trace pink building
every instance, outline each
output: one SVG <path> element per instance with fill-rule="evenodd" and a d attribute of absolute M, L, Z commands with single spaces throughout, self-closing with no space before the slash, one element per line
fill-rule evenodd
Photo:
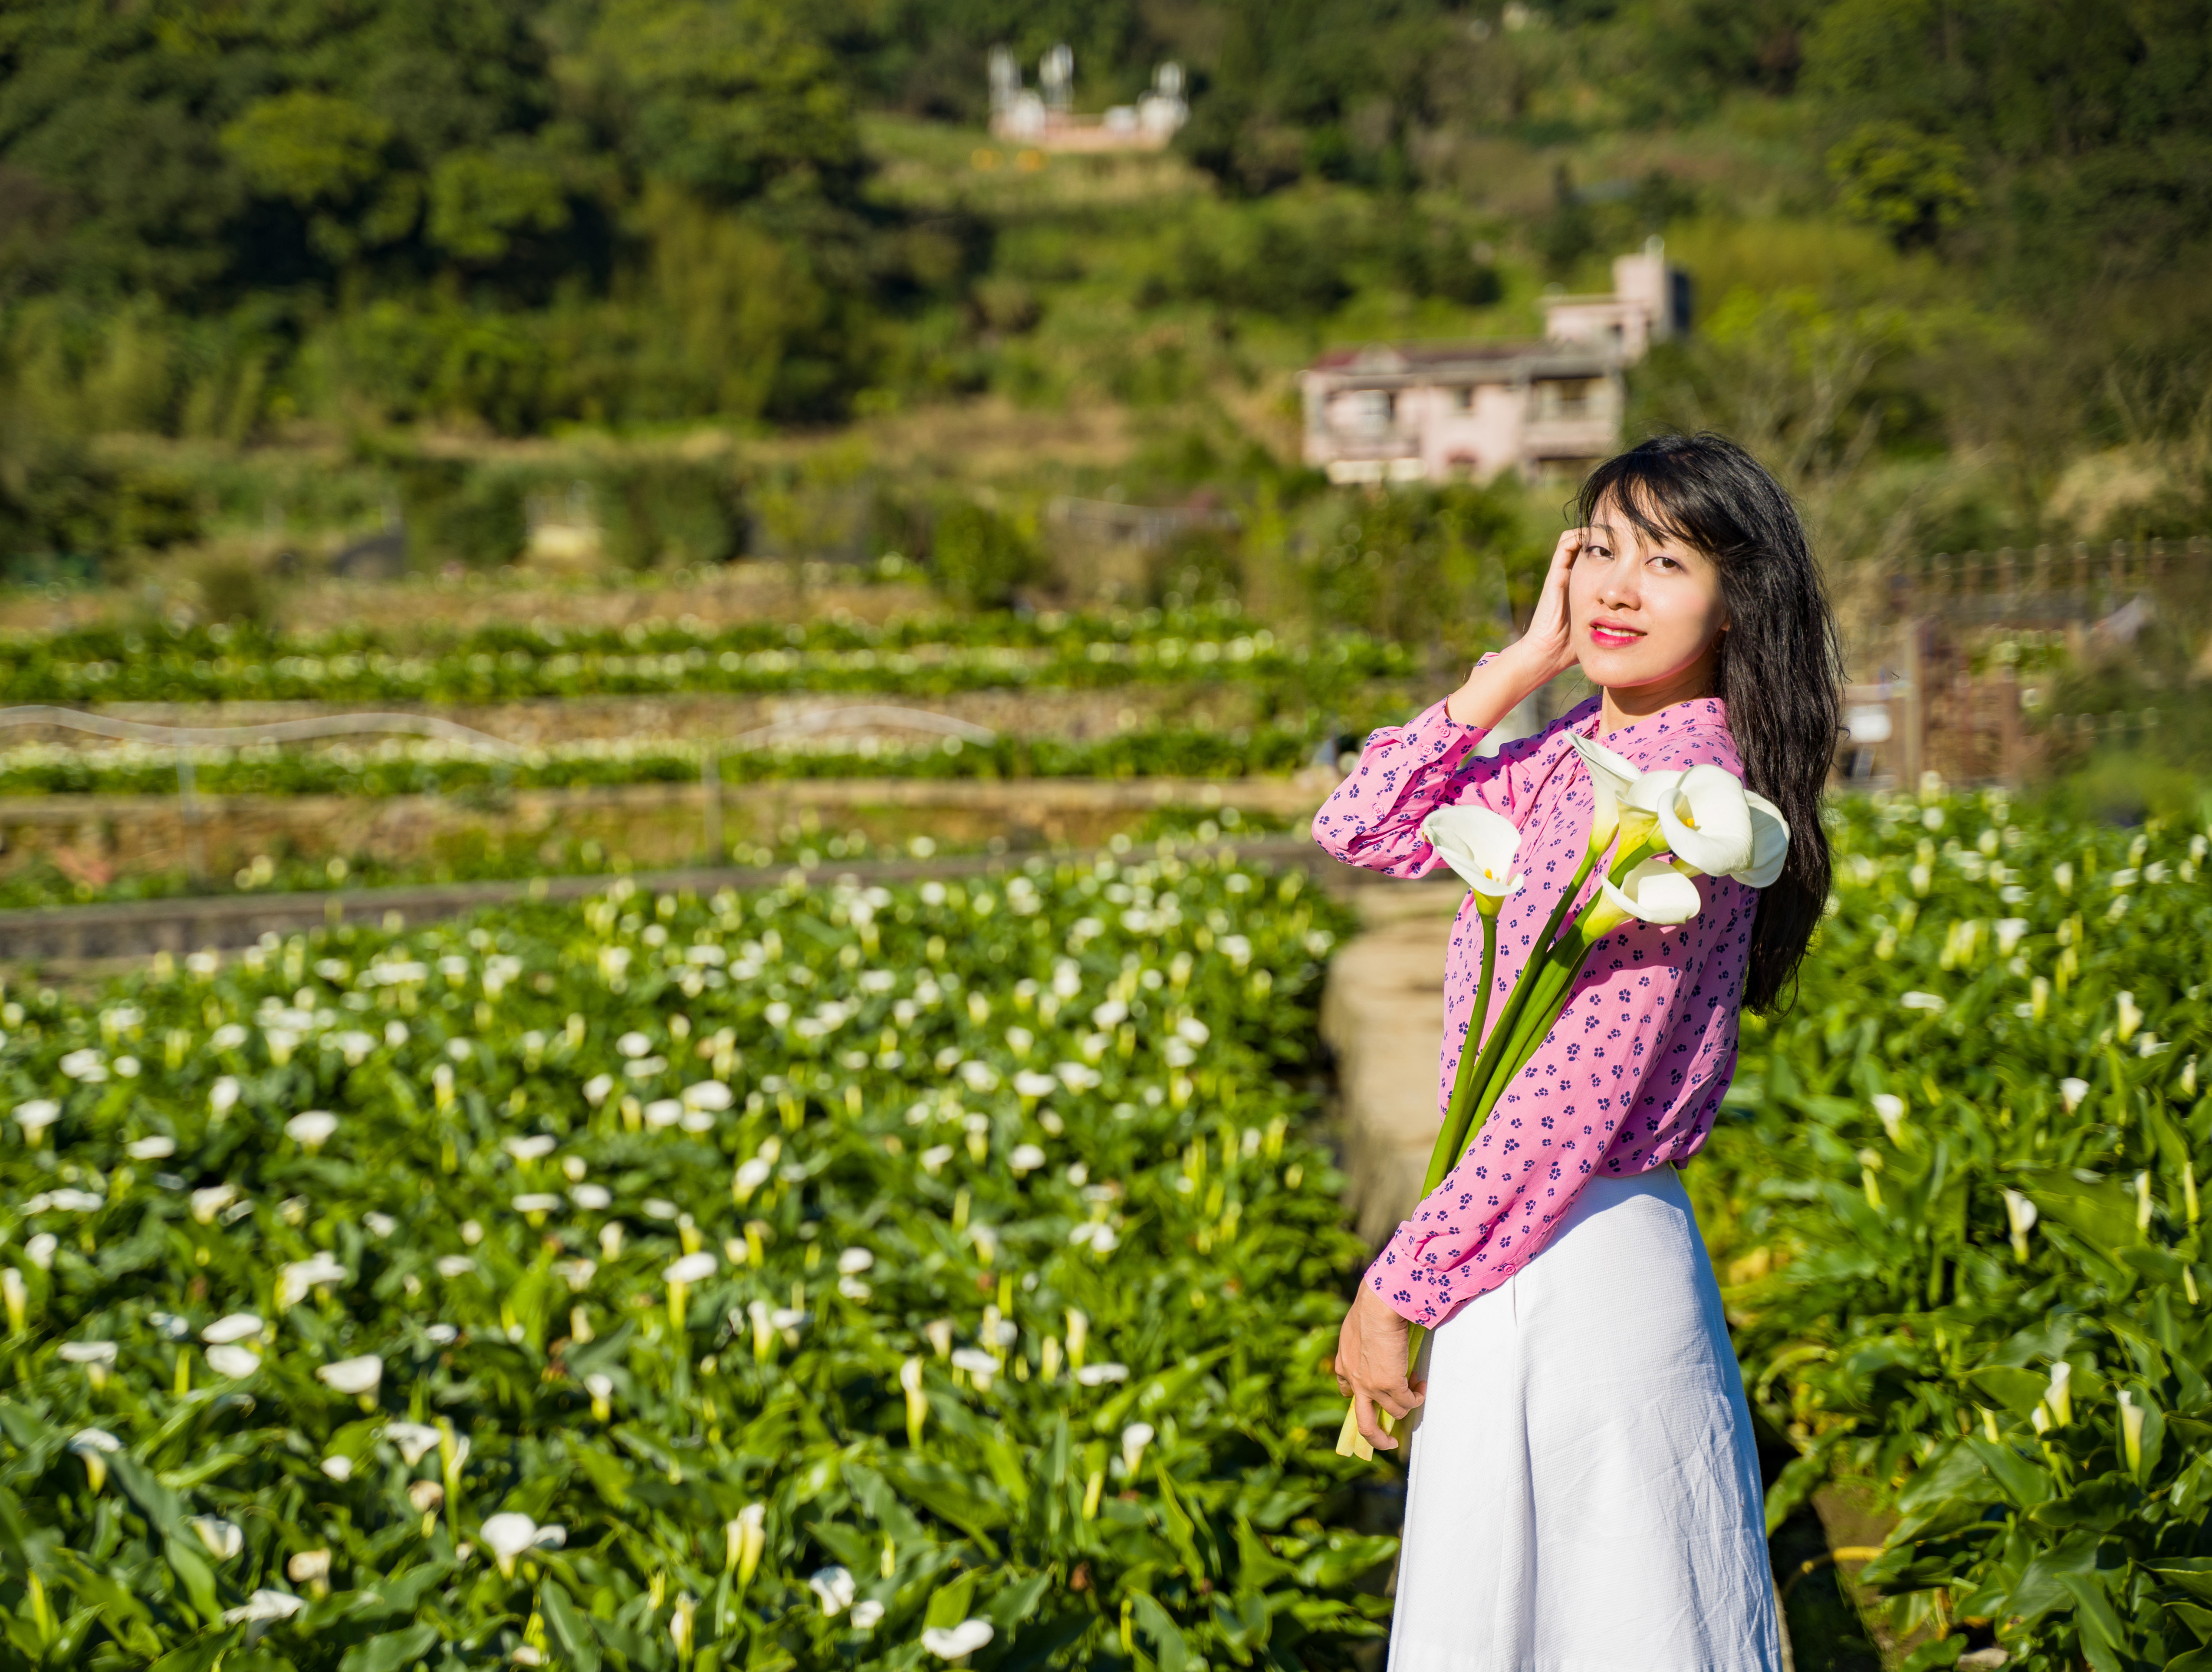
<path fill-rule="evenodd" d="M 1326 353 L 1302 374 L 1305 421 L 1304 458 L 1339 483 L 1487 479 L 1510 469 L 1532 480 L 1578 476 L 1619 446 L 1624 404 L 1622 368 L 1642 357 L 1650 345 L 1687 329 L 1687 276 L 1668 267 L 1656 237 L 1639 252 L 1616 258 L 1611 295 L 1547 295 L 1545 339 L 1370 345 Z"/>
<path fill-rule="evenodd" d="M 1640 252 L 1616 258 L 1613 264 L 1614 290 L 1609 295 L 1548 294 L 1542 298 L 1547 341 L 1610 349 L 1627 365 L 1642 359 L 1651 344 L 1687 332 L 1691 302 L 1688 274 L 1666 264 L 1662 241 L 1655 234 Z"/>

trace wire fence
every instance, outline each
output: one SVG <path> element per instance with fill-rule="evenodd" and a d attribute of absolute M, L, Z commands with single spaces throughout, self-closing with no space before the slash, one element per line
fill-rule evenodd
<path fill-rule="evenodd" d="M 395 712 L 327 714 L 238 726 L 167 726 L 51 705 L 0 707 L 0 728 L 50 728 L 170 750 L 173 757 L 187 869 L 195 879 L 205 875 L 204 811 L 198 789 L 194 751 L 212 748 L 240 748 L 367 735 L 414 735 L 471 750 L 511 767 L 526 763 L 530 752 L 494 735 L 434 715 Z M 764 749 L 848 733 L 902 730 L 987 745 L 998 740 L 991 728 L 933 711 L 884 703 L 807 710 L 720 741 L 706 739 L 700 747 L 703 851 L 710 855 L 722 853 L 722 755 Z"/>

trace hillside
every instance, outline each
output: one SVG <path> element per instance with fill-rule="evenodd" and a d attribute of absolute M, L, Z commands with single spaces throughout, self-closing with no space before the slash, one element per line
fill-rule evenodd
<path fill-rule="evenodd" d="M 176 575 L 165 551 L 332 546 L 423 502 L 427 447 L 459 521 L 409 515 L 415 562 L 512 559 L 522 486 L 461 481 L 493 461 L 568 474 L 576 452 L 717 458 L 723 483 L 659 514 L 623 550 L 632 564 L 823 544 L 925 556 L 940 504 L 992 489 L 1030 521 L 1050 493 L 1213 498 L 1296 520 L 1316 487 L 1297 471 L 1293 371 L 1327 343 L 1529 331 L 1543 288 L 1601 284 L 1609 258 L 1657 233 L 1695 280 L 1697 331 L 1635 370 L 1630 430 L 1709 423 L 1744 435 L 1803 491 L 1835 556 L 2197 532 L 2212 472 L 2212 302 L 2195 278 L 2212 225 L 2207 8 L 1888 0 L 1699 4 L 1060 4 L 1004 15 L 986 5 L 470 0 L 431 13 L 391 0 L 338 10 L 283 3 L 103 13 L 36 0 L 0 25 L 0 546 L 15 577 Z M 984 133 L 985 49 L 1004 40 L 1029 68 L 1057 40 L 1073 44 L 1079 107 L 1129 98 L 1168 58 L 1188 67 L 1192 117 L 1167 155 L 1047 158 Z M 832 540 L 763 502 L 825 478 L 877 502 Z M 955 409 L 968 444 L 947 459 L 930 444 Z"/>

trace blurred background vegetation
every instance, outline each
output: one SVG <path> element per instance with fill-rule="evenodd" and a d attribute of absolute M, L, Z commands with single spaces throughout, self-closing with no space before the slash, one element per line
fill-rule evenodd
<path fill-rule="evenodd" d="M 1339 494 L 1298 465 L 1296 370 L 1329 342 L 1535 331 L 1543 288 L 1602 289 L 1610 258 L 1656 232 L 1696 282 L 1696 330 L 1631 371 L 1631 433 L 1711 424 L 1744 438 L 1801 494 L 1846 594 L 1852 568 L 1929 550 L 2195 535 L 2212 520 L 2212 0 L 442 0 L 82 5 L 20 0 L 0 13 L 0 562 L 12 582 L 116 585 L 207 616 L 260 619 L 290 576 L 561 563 L 544 525 L 591 524 L 580 562 L 623 571 L 760 558 L 932 581 L 955 605 L 1240 599 L 1279 623 L 1358 627 L 1455 655 L 1492 635 L 1526 591 L 1558 523 L 1559 483 Z M 1169 154 L 1045 157 L 987 138 L 985 53 L 1004 42 L 1027 64 L 1057 40 L 1073 46 L 1080 108 L 1131 99 L 1168 58 L 1188 69 L 1192 119 Z M 1057 496 L 1197 508 L 1188 532 L 1130 566 L 1095 563 L 1050 516 Z M 2138 666 L 2077 669 L 2080 700 L 2143 706 L 2142 684 L 2193 686 L 2203 648 L 2186 635 Z M 2186 769 L 2198 746 L 2169 727 L 2159 743 Z"/>

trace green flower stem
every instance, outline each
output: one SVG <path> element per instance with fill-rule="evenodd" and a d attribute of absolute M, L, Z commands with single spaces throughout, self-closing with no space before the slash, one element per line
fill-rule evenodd
<path fill-rule="evenodd" d="M 1427 1169 L 1422 1193 L 1424 1196 L 1435 1190 L 1456 1161 L 1467 1141 L 1470 1090 L 1477 1085 L 1486 1050 L 1480 1041 L 1495 963 L 1499 901 L 1476 897 L 1485 937 L 1477 993 L 1477 1009 L 1471 1016 L 1468 1038 L 1458 1061 L 1453 1086 Z"/>

